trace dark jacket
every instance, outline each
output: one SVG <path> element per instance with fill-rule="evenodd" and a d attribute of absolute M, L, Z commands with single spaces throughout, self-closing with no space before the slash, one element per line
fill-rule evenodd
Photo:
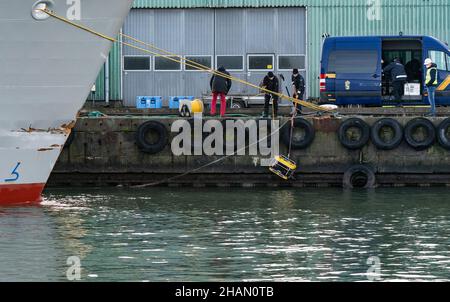
<path fill-rule="evenodd" d="M 230 90 L 232 85 L 232 81 L 229 79 L 220 76 L 212 75 L 210 83 L 210 87 L 212 92 L 223 93 L 228 94 L 229 90 Z M 218 71 L 227 75 L 231 75 L 223 68 L 219 68 L 219 70 Z"/>
<path fill-rule="evenodd" d="M 430 73 L 431 79 L 427 84 L 426 82 L 426 86 L 430 87 L 437 86 L 437 85 L 432 84 L 436 81 L 437 73 L 437 65 L 434 63 L 433 63 L 430 68 L 431 70 Z M 432 67 L 434 69 L 431 69 Z M 428 73 L 428 70 L 427 71 Z"/>
<path fill-rule="evenodd" d="M 408 81 L 420 80 L 422 77 L 421 71 L 422 71 L 421 65 L 420 61 L 416 59 L 413 59 L 405 65 L 405 69 L 408 76 Z"/>
<path fill-rule="evenodd" d="M 391 63 L 383 69 L 383 71 L 385 74 L 390 73 L 391 79 L 393 81 L 406 81 L 407 79 L 407 75 L 405 69 L 405 67 L 399 62 L 393 62 Z"/>
<path fill-rule="evenodd" d="M 264 79 L 263 80 L 263 86 L 268 90 L 278 93 L 279 91 L 279 81 L 277 77 L 275 75 L 272 80 L 266 75 Z"/>
<path fill-rule="evenodd" d="M 292 76 L 292 85 L 295 86 L 295 90 L 298 92 L 299 91 L 302 93 L 304 93 L 305 89 L 305 81 L 302 75 L 300 74 L 296 75 L 298 76 Z"/>

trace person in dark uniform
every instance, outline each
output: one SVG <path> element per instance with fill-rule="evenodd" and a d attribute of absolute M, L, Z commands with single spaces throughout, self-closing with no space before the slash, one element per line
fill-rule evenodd
<path fill-rule="evenodd" d="M 407 75 L 405 69 L 405 68 L 398 58 L 395 58 L 390 64 L 383 69 L 383 71 L 386 75 L 389 74 L 391 78 L 393 90 L 393 94 L 396 101 L 401 101 L 402 98 L 404 94 L 404 85 L 406 84 L 407 80 Z"/>
<path fill-rule="evenodd" d="M 264 77 L 262 85 L 262 87 L 266 89 L 274 92 L 279 93 L 279 81 L 277 77 L 275 76 L 273 72 L 268 72 L 268 74 Z M 273 94 L 266 92 L 265 95 L 265 101 L 263 117 L 268 117 L 269 111 L 270 100 L 272 99 L 273 103 L 273 112 L 275 119 L 278 115 L 278 95 Z"/>
<path fill-rule="evenodd" d="M 421 68 L 421 64 L 420 60 L 414 58 L 405 65 L 405 70 L 407 74 L 408 78 L 408 82 L 420 81 L 421 77 L 422 79 Z"/>
<path fill-rule="evenodd" d="M 305 80 L 301 74 L 299 73 L 298 69 L 293 69 L 292 79 L 293 97 L 294 98 L 299 100 L 303 100 L 305 91 Z M 297 109 L 300 113 L 301 111 L 301 106 L 297 104 Z"/>

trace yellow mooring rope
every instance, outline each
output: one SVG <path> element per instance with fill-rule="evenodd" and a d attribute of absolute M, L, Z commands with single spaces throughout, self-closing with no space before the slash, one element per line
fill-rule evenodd
<path fill-rule="evenodd" d="M 124 37 L 138 43 L 166 54 L 165 55 L 134 45 L 122 41 L 99 32 L 80 24 L 74 22 L 56 14 L 52 11 L 48 9 L 37 9 L 58 20 L 99 37 L 106 40 L 126 46 L 147 53 L 160 57 L 164 57 L 168 60 L 175 62 L 215 75 L 246 85 L 277 96 L 283 99 L 286 99 L 297 105 L 300 105 L 315 111 L 324 112 L 334 112 L 334 110 L 326 109 L 314 104 L 285 95 L 281 93 L 272 91 L 261 87 L 233 76 L 225 74 L 196 62 L 192 61 L 170 52 L 157 47 L 153 45 L 124 34 L 120 34 Z M 180 58 L 176 60 L 174 57 Z"/>

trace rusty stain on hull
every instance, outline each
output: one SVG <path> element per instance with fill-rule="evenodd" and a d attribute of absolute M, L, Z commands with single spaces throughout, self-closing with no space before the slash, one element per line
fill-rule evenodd
<path fill-rule="evenodd" d="M 52 151 L 55 149 L 51 148 L 41 148 L 37 150 L 39 152 Z"/>
<path fill-rule="evenodd" d="M 340 123 L 341 122 L 337 119 L 329 117 L 323 117 L 319 118 L 314 118 L 313 121 L 314 126 L 317 131 L 320 131 L 326 133 L 333 133 L 337 131 L 339 127 Z"/>
<path fill-rule="evenodd" d="M 71 121 L 70 123 L 61 125 L 61 127 L 59 128 L 39 129 L 34 128 L 30 126 L 28 129 L 22 128 L 21 128 L 19 132 L 33 133 L 37 132 L 42 133 L 44 132 L 54 134 L 63 134 L 70 135 L 71 131 L 75 127 L 76 121 Z"/>

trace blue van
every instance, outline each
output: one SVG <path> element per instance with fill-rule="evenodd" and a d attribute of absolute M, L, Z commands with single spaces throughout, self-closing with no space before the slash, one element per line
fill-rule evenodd
<path fill-rule="evenodd" d="M 325 39 L 322 52 L 320 81 L 321 103 L 344 105 L 354 105 L 377 106 L 392 104 L 392 86 L 389 75 L 382 75 L 383 68 L 395 58 L 399 58 L 405 67 L 408 77 L 402 104 L 415 105 L 429 105 L 424 83 L 426 75 L 426 69 L 423 63 L 426 58 L 430 58 L 437 64 L 439 72 L 439 86 L 436 92 L 436 104 L 441 105 L 450 105 L 450 51 L 448 45 L 430 36 L 370 36 L 356 37 L 332 37 Z"/>

